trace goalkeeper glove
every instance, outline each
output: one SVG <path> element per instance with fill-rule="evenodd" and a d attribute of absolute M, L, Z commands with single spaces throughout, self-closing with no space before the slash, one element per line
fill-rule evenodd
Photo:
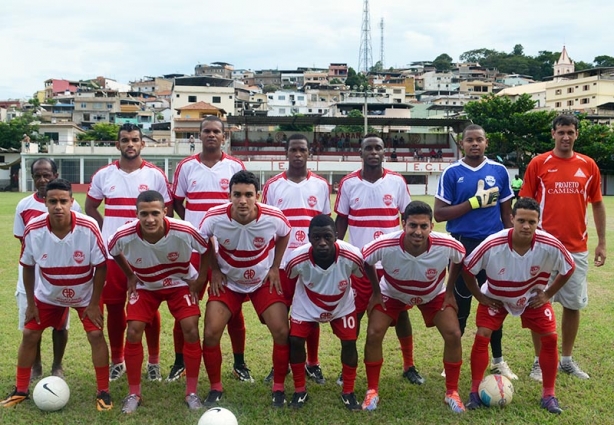
<path fill-rule="evenodd" d="M 469 199 L 472 209 L 491 207 L 496 205 L 499 198 L 499 190 L 496 186 L 489 189 L 484 189 L 484 180 L 480 179 L 478 182 L 478 188 L 475 194 L 475 196 Z"/>

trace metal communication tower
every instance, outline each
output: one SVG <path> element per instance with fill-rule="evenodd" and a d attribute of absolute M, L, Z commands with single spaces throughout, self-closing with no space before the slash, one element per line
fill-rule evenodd
<path fill-rule="evenodd" d="M 381 36 L 380 43 L 380 63 L 383 70 L 384 67 L 384 18 L 381 18 L 380 25 Z"/>
<path fill-rule="evenodd" d="M 358 71 L 368 73 L 373 64 L 371 38 L 370 29 L 369 6 L 369 0 L 364 0 L 363 15 L 361 33 L 361 37 L 359 53 Z"/>

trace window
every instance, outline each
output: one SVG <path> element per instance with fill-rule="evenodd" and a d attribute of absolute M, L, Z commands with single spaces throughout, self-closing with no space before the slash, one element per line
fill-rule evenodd
<path fill-rule="evenodd" d="M 279 112 L 281 115 L 285 115 L 286 113 L 286 108 L 279 108 Z"/>
<path fill-rule="evenodd" d="M 555 95 L 560 95 L 562 94 L 562 90 L 561 89 L 557 89 L 555 92 Z"/>
<path fill-rule="evenodd" d="M 400 89 L 393 89 L 393 94 L 401 94 L 402 92 L 402 90 Z"/>
<path fill-rule="evenodd" d="M 574 92 L 574 88 L 573 87 L 569 87 L 568 89 L 567 87 L 567 93 L 572 93 Z"/>
<path fill-rule="evenodd" d="M 233 97 L 232 95 L 231 95 L 229 95 L 229 99 L 231 99 L 232 101 Z"/>
<path fill-rule="evenodd" d="M 572 106 L 574 105 L 574 101 L 572 100 L 568 100 L 567 102 L 567 106 Z"/>
<path fill-rule="evenodd" d="M 278 100 L 285 100 L 286 98 L 286 96 L 284 95 L 279 95 L 278 98 Z"/>
<path fill-rule="evenodd" d="M 84 109 L 87 108 L 87 104 L 85 103 L 81 103 L 80 107 Z"/>
<path fill-rule="evenodd" d="M 55 142 L 59 142 L 59 133 L 57 132 L 45 132 L 44 135 L 48 137 L 51 140 Z"/>
<path fill-rule="evenodd" d="M 587 83 L 587 85 L 583 85 L 583 91 L 587 91 L 591 88 L 590 87 Z"/>
<path fill-rule="evenodd" d="M 561 102 L 555 102 L 555 106 L 556 108 L 560 108 L 561 106 Z"/>
<path fill-rule="evenodd" d="M 219 96 L 213 96 L 212 99 L 212 103 L 219 103 L 217 104 L 221 103 L 221 97 Z"/>
<path fill-rule="evenodd" d="M 580 104 L 588 104 L 590 101 L 590 99 L 588 98 L 583 98 L 580 100 Z"/>
<path fill-rule="evenodd" d="M 4 155 L 0 155 L 0 162 L 4 163 L 5 161 L 6 163 L 5 157 Z"/>
<path fill-rule="evenodd" d="M 189 95 L 188 98 L 188 102 L 193 103 L 197 102 L 197 96 L 193 95 Z"/>
<path fill-rule="evenodd" d="M 88 113 L 84 113 L 83 116 L 83 121 L 90 121 L 90 114 Z"/>
<path fill-rule="evenodd" d="M 305 97 L 301 95 L 299 95 L 298 97 L 297 95 L 297 100 L 300 101 L 304 101 L 305 99 Z"/>

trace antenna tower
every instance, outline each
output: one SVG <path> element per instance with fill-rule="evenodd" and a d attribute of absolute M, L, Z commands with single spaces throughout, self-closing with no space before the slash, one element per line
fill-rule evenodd
<path fill-rule="evenodd" d="M 384 19 L 382 16 L 380 23 L 380 30 L 381 34 L 380 43 L 380 63 L 383 70 L 384 66 Z"/>
<path fill-rule="evenodd" d="M 369 6 L 369 0 L 364 0 L 363 13 L 361 32 L 361 37 L 359 53 L 358 70 L 360 72 L 368 73 L 373 64 L 371 38 L 370 29 Z"/>

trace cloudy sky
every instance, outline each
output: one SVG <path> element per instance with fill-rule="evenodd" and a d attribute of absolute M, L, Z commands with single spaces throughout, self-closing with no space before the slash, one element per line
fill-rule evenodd
<path fill-rule="evenodd" d="M 104 76 L 126 83 L 143 77 L 174 73 L 192 74 L 196 64 L 220 61 L 232 63 L 236 69 L 291 69 L 301 66 L 327 67 L 330 62 L 341 62 L 357 68 L 360 42 L 363 0 L 146 0 L 122 0 L 88 1 L 66 0 L 12 0 L 3 2 L 0 14 L 0 99 L 30 97 L 49 78 L 83 79 Z M 375 63 L 380 57 L 380 18 L 384 19 L 384 66 L 400 66 L 419 60 L 431 60 L 443 52 L 456 59 L 464 51 L 486 48 L 509 52 L 515 44 L 522 44 L 526 55 L 536 55 L 540 50 L 559 51 L 565 43 L 572 59 L 592 62 L 595 56 L 604 54 L 614 56 L 614 37 L 611 31 L 614 4 L 613 0 L 478 0 L 449 0 L 427 1 L 397 0 L 370 0 L 372 49 Z"/>

